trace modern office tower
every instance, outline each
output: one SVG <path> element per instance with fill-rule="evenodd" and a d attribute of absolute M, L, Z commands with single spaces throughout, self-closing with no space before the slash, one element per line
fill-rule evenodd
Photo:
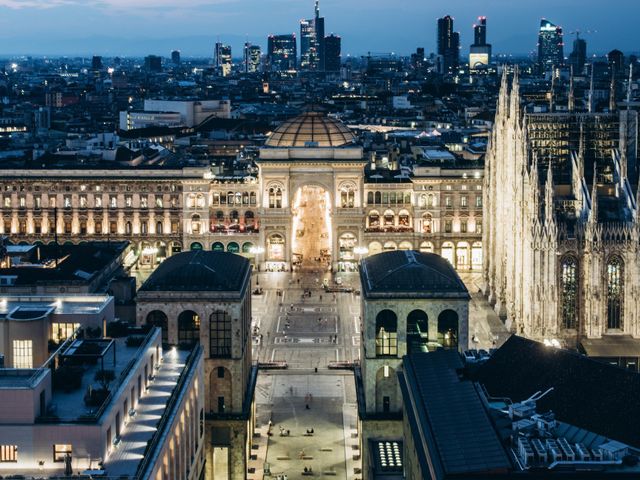
<path fill-rule="evenodd" d="M 297 69 L 297 53 L 296 38 L 295 34 L 289 34 L 287 35 L 270 35 L 268 39 L 268 61 L 270 71 L 277 72 L 292 71 Z"/>
<path fill-rule="evenodd" d="M 423 47 L 419 47 L 415 50 L 417 51 L 411 55 L 411 65 L 415 68 L 417 69 L 423 67 L 425 62 L 425 50 Z"/>
<path fill-rule="evenodd" d="M 538 41 L 538 63 L 540 71 L 549 71 L 554 67 L 558 67 L 564 65 L 563 42 L 563 34 L 562 27 L 556 25 L 546 19 L 542 19 L 540 25 Z"/>
<path fill-rule="evenodd" d="M 259 71 L 260 64 L 261 52 L 260 46 L 251 44 L 246 42 L 244 46 L 244 69 L 245 73 L 254 73 Z"/>
<path fill-rule="evenodd" d="M 573 49 L 569 57 L 569 63 L 573 69 L 574 73 L 579 74 L 583 72 L 584 66 L 586 62 L 587 44 L 585 40 L 577 36 L 573 43 Z"/>
<path fill-rule="evenodd" d="M 175 50 L 171 52 L 171 59 L 173 64 L 175 65 L 179 65 L 181 62 L 181 55 L 179 50 Z"/>
<path fill-rule="evenodd" d="M 624 60 L 624 54 L 620 50 L 614 49 L 607 54 L 608 61 L 611 74 L 617 75 L 623 72 L 625 63 Z"/>
<path fill-rule="evenodd" d="M 324 41 L 325 55 L 325 71 L 332 72 L 336 72 L 340 70 L 341 64 L 341 37 L 332 34 L 332 35 L 325 37 Z"/>
<path fill-rule="evenodd" d="M 486 32 L 487 26 L 486 21 L 486 17 L 478 17 L 478 23 L 474 25 L 474 44 L 471 44 L 469 58 L 469 68 L 474 69 L 480 67 L 489 65 L 491 62 L 491 45 L 486 43 Z"/>
<path fill-rule="evenodd" d="M 459 63 L 459 46 L 460 42 L 459 33 L 453 31 L 453 19 L 450 15 L 445 17 L 438 19 L 437 45 L 439 57 L 438 72 L 444 74 L 457 67 Z"/>
<path fill-rule="evenodd" d="M 100 56 L 93 56 L 92 61 L 92 70 L 94 71 L 98 71 L 102 69 L 103 68 L 102 57 Z"/>
<path fill-rule="evenodd" d="M 300 65 L 301 69 L 306 70 L 322 71 L 325 67 L 324 62 L 325 49 L 324 42 L 324 17 L 320 17 L 319 4 L 318 0 L 315 1 L 315 15 L 313 19 L 301 20 L 300 24 L 301 38 L 301 60 Z"/>
<path fill-rule="evenodd" d="M 154 55 L 150 55 L 144 58 L 144 70 L 148 72 L 162 72 L 162 58 L 158 56 Z"/>
<path fill-rule="evenodd" d="M 232 62 L 232 53 L 231 46 L 223 44 L 224 43 L 217 42 L 215 46 L 215 63 L 216 69 L 221 76 L 225 77 L 231 74 Z"/>

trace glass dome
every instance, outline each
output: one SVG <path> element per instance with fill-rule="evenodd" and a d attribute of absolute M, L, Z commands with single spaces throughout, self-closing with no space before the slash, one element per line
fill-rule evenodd
<path fill-rule="evenodd" d="M 355 136 L 348 127 L 338 120 L 331 118 L 320 112 L 308 112 L 286 121 L 273 132 L 265 143 L 266 147 L 278 147 L 282 148 L 293 147 L 340 147 L 355 142 Z"/>

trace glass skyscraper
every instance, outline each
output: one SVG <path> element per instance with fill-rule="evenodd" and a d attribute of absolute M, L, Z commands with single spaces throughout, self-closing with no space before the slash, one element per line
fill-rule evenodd
<path fill-rule="evenodd" d="M 543 18 L 540 25 L 538 44 L 538 64 L 541 71 L 548 71 L 556 67 L 564 65 L 563 40 L 563 33 L 562 28 Z"/>
<path fill-rule="evenodd" d="M 340 71 L 341 63 L 341 38 L 332 34 L 332 35 L 325 37 L 324 41 L 325 55 L 325 71 L 330 72 L 335 72 Z"/>
<path fill-rule="evenodd" d="M 244 61 L 245 73 L 254 73 L 258 71 L 260 66 L 260 62 L 261 52 L 260 46 L 251 44 L 247 42 L 244 47 Z"/>
<path fill-rule="evenodd" d="M 438 19 L 437 45 L 438 49 L 439 61 L 438 69 L 439 73 L 445 74 L 458 67 L 459 63 L 459 48 L 460 44 L 459 33 L 453 31 L 453 19 L 450 15 L 445 17 Z"/>
<path fill-rule="evenodd" d="M 297 56 L 296 37 L 294 33 L 287 35 L 272 35 L 268 37 L 268 54 L 269 70 L 273 72 L 295 71 L 297 67 Z"/>
<path fill-rule="evenodd" d="M 325 38 L 324 18 L 320 17 L 319 4 L 318 0 L 315 1 L 315 15 L 313 19 L 301 20 L 300 24 L 301 42 L 301 58 L 300 65 L 301 69 L 306 70 L 322 71 L 326 68 L 324 64 L 325 50 L 324 40 Z"/>

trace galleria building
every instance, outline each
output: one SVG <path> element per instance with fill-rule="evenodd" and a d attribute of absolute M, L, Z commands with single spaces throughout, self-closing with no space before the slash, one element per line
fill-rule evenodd
<path fill-rule="evenodd" d="M 441 254 L 460 271 L 481 270 L 483 261 L 482 234 L 483 169 L 442 164 L 415 164 L 413 171 L 381 169 L 368 161 L 351 130 L 337 120 L 318 112 L 309 112 L 284 123 L 274 131 L 260 150 L 257 175 L 245 174 L 232 176 L 214 175 L 209 167 L 41 168 L 0 169 L 1 187 L 0 232 L 16 243 L 49 243 L 57 241 L 77 243 L 92 240 L 130 240 L 140 266 L 154 266 L 170 255 L 185 250 L 229 251 L 247 256 L 259 269 L 288 271 L 304 265 L 326 267 L 335 271 L 355 271 L 357 262 L 363 257 L 384 251 L 413 249 Z"/>

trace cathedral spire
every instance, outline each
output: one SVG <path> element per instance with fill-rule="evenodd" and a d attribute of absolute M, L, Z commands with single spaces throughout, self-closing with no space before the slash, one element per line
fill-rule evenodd
<path fill-rule="evenodd" d="M 609 111 L 613 113 L 616 109 L 616 86 L 615 75 L 612 71 L 610 87 L 609 100 Z"/>
<path fill-rule="evenodd" d="M 589 114 L 594 112 L 594 67 L 592 63 L 591 67 L 591 71 L 590 86 L 588 97 L 588 110 Z"/>
<path fill-rule="evenodd" d="M 597 170 L 596 165 L 594 162 L 593 182 L 591 196 L 591 214 L 590 219 L 592 223 L 597 223 L 598 217 L 598 208 L 597 177 Z"/>
<path fill-rule="evenodd" d="M 498 99 L 496 117 L 501 116 L 502 119 L 507 109 L 508 101 L 508 76 L 506 66 L 503 66 L 503 71 L 501 80 L 501 84 Z"/>
<path fill-rule="evenodd" d="M 575 105 L 574 86 L 574 82 L 573 67 L 571 67 L 570 74 L 569 84 L 568 101 L 568 110 L 571 112 L 575 110 Z"/>
<path fill-rule="evenodd" d="M 633 63 L 630 63 L 629 68 L 629 77 L 628 81 L 626 98 L 627 106 L 627 110 L 629 110 L 632 97 L 632 93 L 633 73 Z"/>
<path fill-rule="evenodd" d="M 545 185 L 545 222 L 549 224 L 554 221 L 553 212 L 553 199 L 554 195 L 553 176 L 552 162 L 549 160 L 547 172 L 547 177 Z"/>
<path fill-rule="evenodd" d="M 520 120 L 519 114 L 520 104 L 519 81 L 519 70 L 517 66 L 514 69 L 514 75 L 512 81 L 512 85 L 510 99 L 510 116 L 514 118 L 518 121 Z"/>

